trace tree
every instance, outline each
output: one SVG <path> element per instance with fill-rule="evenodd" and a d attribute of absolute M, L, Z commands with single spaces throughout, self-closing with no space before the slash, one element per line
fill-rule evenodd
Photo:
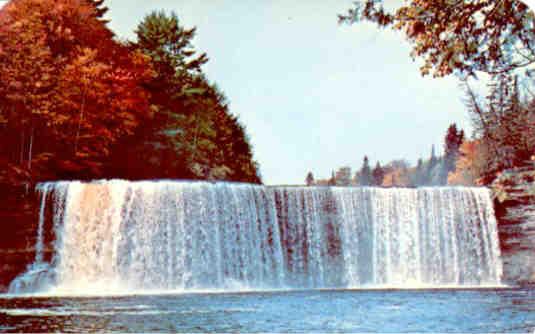
<path fill-rule="evenodd" d="M 372 185 L 373 182 L 371 170 L 369 164 L 369 160 L 367 156 L 365 156 L 363 162 L 359 175 L 359 185 L 362 186 L 368 186 Z"/>
<path fill-rule="evenodd" d="M 396 172 L 392 172 L 390 175 L 391 184 L 390 184 L 386 186 L 396 187 L 398 186 L 397 181 Z"/>
<path fill-rule="evenodd" d="M 110 155 L 111 147 L 123 136 L 130 133 L 148 113 L 147 95 L 142 86 L 151 74 L 146 58 L 129 50 L 112 39 L 113 34 L 98 17 L 93 5 L 78 0 L 13 0 L 0 10 L 0 77 L 13 80 L 0 82 L 0 119 L 7 119 L 2 125 L 2 143 L 7 145 L 0 150 L 6 155 L 1 161 L 12 174 L 25 176 L 16 182 L 30 183 L 53 178 L 98 178 L 103 176 L 103 164 Z M 13 147 L 20 147 L 20 156 L 13 154 Z"/>
<path fill-rule="evenodd" d="M 389 163 L 383 167 L 385 174 L 383 180 L 383 186 L 388 187 L 398 187 L 396 186 L 404 187 L 408 187 L 412 186 L 410 177 L 409 172 L 410 164 L 405 160 L 394 160 Z"/>
<path fill-rule="evenodd" d="M 386 27 L 402 31 L 413 45 L 412 58 L 423 58 L 424 63 L 420 69 L 423 75 L 432 74 L 439 77 L 454 74 L 460 76 L 467 88 L 468 103 L 476 130 L 475 138 L 481 140 L 479 152 L 485 152 L 486 166 L 482 171 L 481 182 L 488 185 L 502 170 L 525 165 L 535 148 L 533 141 L 535 131 L 533 111 L 530 101 L 521 101 L 519 91 L 519 81 L 532 86 L 535 65 L 535 13 L 519 0 L 465 0 L 461 1 L 439 0 L 409 0 L 398 5 L 395 11 L 385 10 L 382 0 L 365 0 L 356 2 L 355 7 L 339 17 L 340 21 L 350 23 L 364 20 L 374 22 L 380 27 Z M 468 87 L 467 80 L 470 75 L 476 77 L 477 72 L 484 72 L 492 77 L 491 93 L 486 100 L 486 105 L 481 103 L 475 93 Z M 443 161 L 445 166 L 440 178 L 443 183 L 447 171 L 451 171 L 453 164 L 452 155 Z M 437 176 L 437 169 L 430 164 L 429 172 Z M 533 100 L 534 95 L 528 87 L 524 87 Z M 522 70 L 526 76 L 520 77 Z"/>
<path fill-rule="evenodd" d="M 328 186 L 335 186 L 336 184 L 336 180 L 334 171 L 332 171 L 331 177 L 328 181 Z"/>
<path fill-rule="evenodd" d="M 535 150 L 535 102 L 522 99 L 519 89 L 517 77 L 505 74 L 493 77 L 490 86 L 490 93 L 483 102 L 468 85 L 466 85 L 467 99 L 467 105 L 473 121 L 476 138 L 480 139 L 481 152 L 486 152 L 486 166 L 482 171 L 481 179 L 484 184 L 490 183 L 502 170 L 528 165 L 532 154 Z"/>
<path fill-rule="evenodd" d="M 432 168 L 438 163 L 438 159 L 436 155 L 435 148 L 435 147 L 436 146 L 432 145 L 430 158 L 429 161 L 430 168 Z"/>
<path fill-rule="evenodd" d="M 134 46 L 150 57 L 157 74 L 150 84 L 149 88 L 152 93 L 153 103 L 161 107 L 162 118 L 172 117 L 165 112 L 172 112 L 174 106 L 179 103 L 178 107 L 184 107 L 184 103 L 180 103 L 182 98 L 197 91 L 190 86 L 195 76 L 201 73 L 201 66 L 208 61 L 207 55 L 203 53 L 197 56 L 191 43 L 196 33 L 196 28 L 186 29 L 181 26 L 177 15 L 173 12 L 169 15 L 162 11 L 148 14 L 139 25 L 136 30 L 137 41 Z"/>
<path fill-rule="evenodd" d="M 459 151 L 462 144 L 464 140 L 464 130 L 457 130 L 457 125 L 454 123 L 449 126 L 446 134 L 444 144 L 444 156 L 445 170 L 446 176 L 451 171 L 455 170 L 456 163 L 459 156 Z"/>
<path fill-rule="evenodd" d="M 425 185 L 427 182 L 427 177 L 426 168 L 425 166 L 422 158 L 419 158 L 417 162 L 416 168 L 414 170 L 411 177 L 411 183 L 415 186 L 417 187 Z"/>
<path fill-rule="evenodd" d="M 434 183 L 434 175 L 436 174 L 435 170 L 439 162 L 435 152 L 435 146 L 433 145 L 432 144 L 431 153 L 427 166 L 426 179 L 426 184 L 430 185 Z"/>
<path fill-rule="evenodd" d="M 31 169 L 34 165 L 36 146 L 35 135 L 39 131 L 43 124 L 53 116 L 52 106 L 50 102 L 55 84 L 53 76 L 58 67 L 56 59 L 47 44 L 47 32 L 40 15 L 30 10 L 30 3 L 19 2 L 17 7 L 13 3 L 9 3 L 2 9 L 0 17 L 0 79 L 0 123 L 2 130 L 1 150 L 5 158 L 2 164 L 3 169 L 10 170 L 9 174 L 20 182 L 28 182 L 32 177 Z M 24 17 L 22 11 L 29 10 Z"/>
<path fill-rule="evenodd" d="M 335 174 L 335 182 L 337 186 L 350 186 L 351 184 L 351 168 L 349 167 L 340 167 Z"/>
<path fill-rule="evenodd" d="M 385 173 L 379 162 L 378 161 L 372 173 L 373 179 L 373 185 L 378 186 L 382 186 L 385 174 Z"/>
<path fill-rule="evenodd" d="M 404 2 L 394 11 L 385 10 L 382 0 L 364 0 L 355 2 L 355 7 L 339 17 L 340 22 L 352 23 L 365 20 L 375 23 L 380 27 L 385 27 L 404 32 L 409 41 L 413 44 L 412 58 L 421 57 L 425 61 L 420 70 L 423 75 L 431 73 L 435 76 L 443 76 L 455 73 L 462 75 L 473 75 L 477 70 L 491 74 L 510 72 L 520 68 L 526 68 L 535 63 L 535 29 L 534 14 L 525 4 L 518 0 L 465 0 L 461 1 L 439 0 L 411 0 Z"/>
<path fill-rule="evenodd" d="M 115 68 L 110 65 L 97 60 L 97 51 L 90 49 L 81 49 L 79 55 L 61 71 L 58 77 L 57 93 L 53 102 L 63 114 L 71 115 L 71 117 L 60 117 L 56 119 L 56 135 L 60 140 L 61 153 L 62 158 L 60 162 L 68 175 L 73 172 L 78 175 L 82 174 L 89 178 L 93 175 L 103 175 L 106 160 L 111 156 L 113 147 L 120 139 L 133 134 L 136 129 L 148 116 L 149 111 L 148 96 L 139 83 L 148 81 L 152 73 L 146 69 L 141 68 L 138 74 L 134 68 L 138 65 L 146 64 L 146 60 L 142 55 L 133 53 L 131 57 L 129 67 Z M 122 64 L 128 64 L 125 58 Z M 108 111 L 103 114 L 102 110 Z"/>
<path fill-rule="evenodd" d="M 308 172 L 307 177 L 306 175 L 306 179 L 305 181 L 307 186 L 311 186 L 314 185 L 314 177 L 312 173 L 313 172 Z"/>
<path fill-rule="evenodd" d="M 103 19 L 105 15 L 109 10 L 109 8 L 104 5 L 104 0 L 85 0 L 88 4 L 93 6 L 95 10 L 95 17 L 99 19 L 104 23 L 108 23 L 108 21 L 104 20 Z"/>
<path fill-rule="evenodd" d="M 485 152 L 480 140 L 475 140 L 473 141 L 464 141 L 460 148 L 460 156 L 456 164 L 456 170 L 448 174 L 448 184 L 453 185 L 460 185 L 471 186 L 481 184 L 481 177 L 485 168 L 486 162 Z"/>
<path fill-rule="evenodd" d="M 261 183 L 260 175 L 245 128 L 229 110 L 228 101 L 215 84 L 208 82 L 200 68 L 207 59 L 205 55 L 196 56 L 191 44 L 195 31 L 181 28 L 176 15 L 152 14 L 138 29 L 139 43 L 116 42 L 103 17 L 106 11 L 102 0 L 13 0 L 0 9 L 0 117 L 0 183 L 29 185 L 34 182 L 58 179 L 89 179 L 117 177 L 134 179 L 155 178 L 172 178 L 219 179 Z"/>
<path fill-rule="evenodd" d="M 202 65 L 209 61 L 205 53 L 198 55 L 191 44 L 195 35 L 195 28 L 187 29 L 181 26 L 178 18 L 175 13 L 153 12 L 145 17 L 136 30 L 138 41 L 130 46 L 149 57 L 156 74 L 146 87 L 151 94 L 151 107 L 154 116 L 137 133 L 135 142 L 126 142 L 121 150 L 130 152 L 129 156 L 146 163 L 134 170 L 125 164 L 122 170 L 130 173 L 132 178 L 156 177 L 225 180 L 260 183 L 257 163 L 253 159 L 253 153 L 244 127 L 237 118 L 230 113 L 228 100 L 215 84 L 210 83 L 202 73 Z"/>
<path fill-rule="evenodd" d="M 206 158 L 209 154 L 216 153 L 216 149 L 211 139 L 216 137 L 212 115 L 216 113 L 216 106 L 220 97 L 218 92 L 210 86 L 202 75 L 201 66 L 207 61 L 206 54 L 196 56 L 192 46 L 192 41 L 195 36 L 195 29 L 184 29 L 175 13 L 167 14 L 161 11 L 148 14 L 136 29 L 137 42 L 132 44 L 133 48 L 150 58 L 156 76 L 145 86 L 150 93 L 150 101 L 153 116 L 135 136 L 135 142 L 126 142 L 123 146 L 135 160 L 147 162 L 134 169 L 126 165 L 117 172 L 119 173 L 128 172 L 131 178 L 161 177 L 170 178 L 206 178 L 210 173 Z M 217 175 L 228 174 L 228 170 L 221 165 Z"/>
<path fill-rule="evenodd" d="M 464 138 L 464 130 L 457 130 L 457 125 L 453 122 L 448 128 L 444 141 L 444 156 L 442 160 L 439 178 L 439 184 L 443 185 L 447 184 L 448 176 L 449 173 L 455 170 L 457 160 L 459 156 L 459 151 L 460 147 L 463 142 Z"/>

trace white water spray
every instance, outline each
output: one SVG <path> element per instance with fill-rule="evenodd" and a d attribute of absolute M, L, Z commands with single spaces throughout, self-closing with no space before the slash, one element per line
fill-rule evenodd
<path fill-rule="evenodd" d="M 404 189 L 302 187 L 266 187 L 243 184 L 159 181 L 131 182 L 115 180 L 89 183 L 73 182 L 46 183 L 39 186 L 41 197 L 35 262 L 28 271 L 13 281 L 10 287 L 10 293 L 57 291 L 76 293 L 91 291 L 97 293 L 175 290 L 185 291 L 214 289 L 221 290 L 298 288 L 351 288 L 389 286 L 408 288 L 419 286 L 456 286 L 499 285 L 502 273 L 496 223 L 488 190 L 481 188 L 438 188 Z M 55 240 L 49 245 L 55 252 L 47 264 L 43 257 L 45 225 L 54 229 Z M 45 211 L 51 202 L 53 206 L 53 223 L 47 223 Z"/>

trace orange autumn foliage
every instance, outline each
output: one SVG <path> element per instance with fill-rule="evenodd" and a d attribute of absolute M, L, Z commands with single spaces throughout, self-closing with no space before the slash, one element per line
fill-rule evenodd
<path fill-rule="evenodd" d="M 136 33 L 145 36 L 136 42 L 118 42 L 102 17 L 107 10 L 99 0 L 10 0 L 0 11 L 0 184 L 31 186 L 34 182 L 62 179 L 135 178 L 192 178 L 260 182 L 245 129 L 230 112 L 225 98 L 215 84 L 208 82 L 200 67 L 208 60 L 205 54 L 194 56 L 192 41 L 196 30 L 182 28 L 175 14 L 152 13 L 140 24 Z"/>
<path fill-rule="evenodd" d="M 409 187 L 411 184 L 409 176 L 407 169 L 399 168 L 391 168 L 387 169 L 383 179 L 383 182 L 381 186 L 386 187 Z"/>
<path fill-rule="evenodd" d="M 450 172 L 448 176 L 448 184 L 453 185 L 463 185 L 470 186 L 479 184 L 480 173 L 484 166 L 484 151 L 480 140 L 474 140 L 470 141 L 465 141 L 460 148 L 460 156 L 456 164 L 456 168 L 454 172 Z"/>
<path fill-rule="evenodd" d="M 123 137 L 132 134 L 135 128 L 150 116 L 149 97 L 142 85 L 154 75 L 148 58 L 113 40 L 113 33 L 98 19 L 94 7 L 82 0 L 13 0 L 0 10 L 0 119 L 3 123 L 1 155 L 8 156 L 0 161 L 5 168 L 17 172 L 8 174 L 29 181 L 63 177 L 89 178 L 101 176 L 103 163 L 110 154 L 112 146 Z"/>

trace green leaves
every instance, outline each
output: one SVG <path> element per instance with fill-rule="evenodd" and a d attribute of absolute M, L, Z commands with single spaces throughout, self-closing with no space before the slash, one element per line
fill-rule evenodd
<path fill-rule="evenodd" d="M 347 14 L 338 16 L 341 22 L 352 23 L 364 20 L 374 22 L 380 27 L 387 27 L 405 32 L 406 36 L 413 44 L 412 57 L 422 57 L 425 63 L 421 68 L 422 75 L 432 74 L 436 77 L 442 77 L 453 73 L 465 76 L 472 75 L 478 70 L 492 74 L 509 72 L 535 64 L 535 46 L 533 42 L 535 35 L 535 24 L 533 14 L 525 4 L 518 0 L 495 1 L 491 0 L 465 0 L 461 1 L 445 0 L 414 0 L 403 2 L 394 13 L 385 11 L 380 0 L 364 0 L 356 2 L 355 7 L 349 10 Z"/>
<path fill-rule="evenodd" d="M 135 154 L 141 156 L 140 160 L 150 162 L 143 170 L 144 177 L 189 178 L 214 179 L 259 182 L 256 165 L 252 159 L 251 149 L 242 126 L 237 121 L 228 111 L 226 99 L 216 86 L 208 82 L 202 73 L 202 65 L 209 61 L 205 54 L 198 55 L 192 45 L 195 29 L 186 29 L 181 26 L 178 18 L 173 12 L 169 16 L 163 12 L 154 12 L 146 16 L 136 31 L 138 42 L 132 46 L 151 58 L 156 74 L 148 86 L 151 96 L 152 109 L 156 111 L 152 120 L 144 125 L 145 136 L 137 138 Z"/>
<path fill-rule="evenodd" d="M 160 68 L 159 79 L 172 84 L 175 73 L 184 73 L 186 74 L 199 73 L 203 64 L 207 62 L 206 54 L 202 54 L 196 57 L 191 42 L 195 35 L 195 28 L 191 29 L 185 29 L 179 25 L 179 20 L 175 13 L 168 15 L 163 12 L 153 12 L 145 17 L 142 23 L 138 25 L 136 32 L 138 41 L 136 45 L 141 51 L 151 57 L 156 64 L 156 68 Z"/>
<path fill-rule="evenodd" d="M 25 183 L 53 179 L 85 179 L 117 177 L 128 178 L 209 178 L 259 182 L 256 166 L 243 128 L 229 112 L 224 95 L 203 77 L 201 67 L 208 60 L 205 54 L 197 54 L 191 44 L 196 30 L 181 27 L 176 14 L 152 13 L 137 27 L 138 44 L 116 42 L 102 17 L 106 11 L 102 0 L 12 0 L 0 13 L 0 124 L 0 181 Z"/>

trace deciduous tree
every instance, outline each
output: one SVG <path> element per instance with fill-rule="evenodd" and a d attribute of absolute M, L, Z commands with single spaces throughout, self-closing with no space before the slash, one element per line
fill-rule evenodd
<path fill-rule="evenodd" d="M 502 73 L 521 68 L 528 68 L 535 63 L 535 26 L 534 13 L 520 0 L 463 0 L 459 1 L 441 0 L 411 0 L 401 3 L 393 10 L 386 9 L 382 0 L 364 0 L 355 2 L 355 6 L 345 14 L 338 16 L 341 22 L 353 23 L 364 20 L 374 22 L 380 27 L 385 27 L 404 32 L 407 38 L 413 44 L 412 58 L 421 57 L 424 62 L 420 70 L 423 75 L 431 73 L 435 76 L 443 76 L 453 73 L 468 75 L 481 71 L 488 73 Z"/>
<path fill-rule="evenodd" d="M 373 179 L 373 185 L 378 186 L 382 186 L 385 174 L 385 173 L 379 162 L 378 161 L 372 173 Z"/>
<path fill-rule="evenodd" d="M 481 144 L 481 140 L 475 140 L 471 141 L 464 141 L 460 148 L 460 156 L 457 162 L 455 171 L 449 173 L 448 180 L 448 184 L 453 185 L 458 185 L 473 186 L 481 183 L 480 179 L 485 168 L 486 162 L 486 154 L 485 149 Z"/>

